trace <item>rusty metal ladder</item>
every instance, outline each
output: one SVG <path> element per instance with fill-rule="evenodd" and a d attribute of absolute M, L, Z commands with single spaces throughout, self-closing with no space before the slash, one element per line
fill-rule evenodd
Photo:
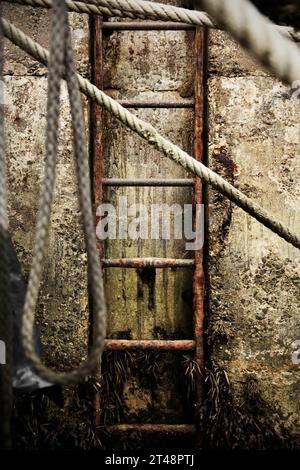
<path fill-rule="evenodd" d="M 195 117 L 194 122 L 194 157 L 201 162 L 203 157 L 203 78 L 204 34 L 203 28 L 191 25 L 167 22 L 144 21 L 140 22 L 104 22 L 98 17 L 94 17 L 91 22 L 91 29 L 93 38 L 92 47 L 92 81 L 98 88 L 103 89 L 103 31 L 113 31 L 194 30 L 195 72 L 194 99 L 184 99 L 179 102 L 145 102 L 137 100 L 126 100 L 118 101 L 126 108 L 194 108 Z M 105 349 L 111 351 L 129 350 L 140 351 L 194 351 L 194 358 L 202 371 L 204 367 L 203 334 L 204 310 L 204 291 L 203 254 L 202 250 L 195 251 L 194 259 L 139 258 L 129 259 L 103 259 L 103 247 L 99 242 L 99 253 L 104 267 L 141 268 L 179 268 L 194 267 L 193 281 L 194 339 L 190 340 L 106 340 Z M 202 184 L 200 179 L 138 179 L 137 180 L 104 178 L 103 112 L 101 108 L 91 104 L 91 118 L 93 185 L 93 196 L 95 209 L 102 202 L 103 186 L 129 186 L 176 187 L 194 187 L 194 203 L 202 204 Z M 194 424 L 118 424 L 107 426 L 110 432 L 138 431 L 142 433 L 196 436 L 196 442 L 201 447 L 201 431 L 197 417 Z M 202 378 L 199 373 L 196 380 L 196 390 L 195 417 L 200 416 L 203 400 L 203 385 Z M 101 399 L 99 396 L 95 403 L 96 425 L 100 425 Z"/>

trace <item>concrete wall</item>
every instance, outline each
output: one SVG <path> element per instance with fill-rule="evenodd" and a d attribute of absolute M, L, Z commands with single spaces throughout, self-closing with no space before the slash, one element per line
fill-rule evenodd
<path fill-rule="evenodd" d="M 207 365 L 211 370 L 215 364 L 227 371 L 237 408 L 241 406 L 249 379 L 257 381 L 260 397 L 268 408 L 272 427 L 284 426 L 291 435 L 299 435 L 299 366 L 291 364 L 292 342 L 300 337 L 298 315 L 299 299 L 299 255 L 295 250 L 210 189 L 208 195 L 207 322 Z M 289 91 L 255 65 L 225 33 L 215 32 L 209 34 L 208 76 L 207 81 L 208 141 L 208 164 L 296 230 L 299 194 L 297 186 L 299 133 L 297 100 L 291 99 Z M 57 186 L 48 255 L 37 315 L 48 365 L 63 369 L 76 366 L 85 355 L 88 329 L 88 313 L 84 251 L 71 153 L 71 136 L 66 90 L 62 96 L 62 126 Z M 29 271 L 43 157 L 47 79 L 46 70 L 8 43 L 6 47 L 7 121 L 7 154 L 9 167 L 10 211 L 11 231 L 26 277 Z M 193 95 L 193 56 L 191 32 L 117 32 L 104 37 L 104 87 L 115 98 L 166 99 L 179 100 Z M 134 270 L 108 269 L 105 275 L 108 309 L 108 337 L 149 338 L 190 338 L 192 333 L 191 274 L 189 270 L 158 270 L 145 273 Z M 122 411 L 104 394 L 102 419 L 131 421 L 188 422 L 192 419 L 191 410 L 186 402 L 187 386 L 177 379 L 184 368 L 182 356 L 163 355 L 147 357 L 114 358 L 123 368 L 123 382 L 119 384 L 122 397 Z M 93 404 L 89 388 L 66 390 L 64 411 L 34 396 L 34 414 L 29 416 L 30 403 L 23 401 L 15 412 L 20 445 L 38 446 L 55 447 L 62 445 L 87 447 L 100 446 L 87 420 Z M 186 173 L 121 126 L 109 116 L 105 116 L 105 176 L 110 177 L 186 177 Z M 189 152 L 192 148 L 193 110 L 144 110 L 135 112 L 150 122 L 165 135 Z M 142 241 L 135 243 L 116 241 L 106 244 L 106 257 L 174 256 L 179 258 L 187 256 L 182 242 Z M 48 41 L 49 15 L 46 11 L 20 6 L 5 6 L 5 16 L 45 46 Z M 110 189 L 104 197 L 112 203 L 120 195 L 128 195 L 129 203 L 144 202 L 189 203 L 192 197 L 190 190 Z M 73 14 L 71 20 L 79 71 L 89 77 L 88 42 L 89 38 L 87 17 Z M 22 414 L 35 423 L 36 440 L 28 437 L 31 433 L 22 419 Z M 108 376 L 109 368 L 107 360 L 104 364 Z M 87 121 L 87 104 L 84 100 Z"/>
<path fill-rule="evenodd" d="M 271 406 L 269 414 L 274 423 L 281 423 L 291 432 L 299 436 L 299 366 L 292 363 L 293 342 L 300 338 L 299 321 L 299 251 L 272 233 L 214 191 L 210 190 L 208 209 L 209 239 L 208 269 L 209 279 L 209 334 L 215 332 L 215 339 L 210 356 L 225 368 L 236 390 L 240 392 L 249 377 L 256 378 L 263 399 Z M 300 137 L 298 101 L 290 88 L 284 86 L 267 74 L 222 32 L 210 32 L 209 39 L 208 82 L 208 162 L 210 167 L 230 180 L 237 187 L 274 214 L 295 232 L 299 232 L 299 142 Z"/>

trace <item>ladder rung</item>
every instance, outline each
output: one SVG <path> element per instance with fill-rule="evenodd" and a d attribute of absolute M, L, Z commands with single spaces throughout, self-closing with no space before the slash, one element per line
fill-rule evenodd
<path fill-rule="evenodd" d="M 101 27 L 105 30 L 124 31 L 138 31 L 172 30 L 181 31 L 190 30 L 194 30 L 197 26 L 186 23 L 169 22 L 159 21 L 126 21 L 122 22 L 103 22 Z"/>
<path fill-rule="evenodd" d="M 114 267 L 133 268 L 137 269 L 142 268 L 177 268 L 194 267 L 195 262 L 194 259 L 187 259 L 149 258 L 121 258 L 117 259 L 102 259 L 102 267 Z"/>
<path fill-rule="evenodd" d="M 134 99 L 130 100 L 121 99 L 116 101 L 120 104 L 126 108 L 168 108 L 166 109 L 173 108 L 194 108 L 194 99 L 188 99 L 177 101 L 147 101 Z"/>
<path fill-rule="evenodd" d="M 119 424 L 104 426 L 100 426 L 96 428 L 101 431 L 102 430 L 107 431 L 110 433 L 114 433 L 138 431 L 151 434 L 153 433 L 158 434 L 181 435 L 194 435 L 196 431 L 196 427 L 191 424 L 150 424 Z"/>
<path fill-rule="evenodd" d="M 121 186 L 128 187 L 134 186 L 139 186 L 170 187 L 186 187 L 184 186 L 193 187 L 196 181 L 187 178 L 183 179 L 167 179 L 169 180 L 161 179 L 156 179 L 152 178 L 144 179 L 126 179 L 110 178 L 102 179 L 102 186 Z"/>
<path fill-rule="evenodd" d="M 195 349 L 195 340 L 125 340 L 117 339 L 119 340 L 110 339 L 105 341 L 105 350 L 113 351 L 132 350 L 147 350 L 151 351 L 155 350 L 168 351 L 189 351 Z"/>

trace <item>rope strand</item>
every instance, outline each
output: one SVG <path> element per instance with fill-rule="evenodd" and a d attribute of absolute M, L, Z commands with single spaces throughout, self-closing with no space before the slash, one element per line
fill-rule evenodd
<path fill-rule="evenodd" d="M 66 0 L 66 4 L 69 10 L 79 13 L 115 17 L 137 19 L 146 19 L 184 23 L 206 26 L 210 28 L 219 28 L 215 21 L 202 11 L 196 11 L 174 6 L 140 0 L 139 2 L 128 0 L 122 2 L 119 0 L 112 0 L 108 1 L 102 0 L 82 0 L 80 1 Z M 300 33 L 292 27 L 277 25 L 272 26 L 282 35 L 297 42 L 300 42 Z M 52 8 L 52 0 L 5 0 L 10 3 L 21 4 L 46 8 Z"/>
<path fill-rule="evenodd" d="M 88 161 L 84 139 L 83 118 L 79 88 L 74 65 L 72 48 L 66 8 L 63 0 L 53 0 L 53 13 L 50 44 L 48 90 L 47 123 L 46 154 L 44 177 L 42 184 L 40 206 L 38 214 L 34 252 L 25 303 L 22 330 L 22 337 L 25 356 L 37 373 L 45 380 L 49 382 L 63 385 L 80 382 L 99 364 L 104 344 L 106 328 L 106 314 L 101 266 L 98 257 L 92 210 Z M 75 157 L 80 202 L 88 260 L 89 281 L 94 303 L 93 344 L 85 362 L 76 369 L 70 372 L 59 374 L 45 367 L 36 353 L 33 338 L 33 331 L 35 312 L 42 275 L 43 263 L 46 254 L 56 175 L 61 81 L 64 71 L 67 82 L 71 108 Z"/>
<path fill-rule="evenodd" d="M 257 59 L 280 79 L 284 82 L 291 84 L 295 81 L 300 79 L 300 52 L 297 46 L 288 39 L 284 37 L 275 29 L 273 24 L 257 10 L 255 6 L 247 0 L 196 0 L 199 5 L 204 7 L 206 11 L 210 13 L 216 21 L 232 34 L 235 39 L 244 47 L 248 49 Z"/>

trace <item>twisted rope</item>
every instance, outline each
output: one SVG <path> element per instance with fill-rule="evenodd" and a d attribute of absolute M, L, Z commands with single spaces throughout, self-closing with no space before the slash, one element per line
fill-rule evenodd
<path fill-rule="evenodd" d="M 80 1 L 66 0 L 66 4 L 69 9 L 78 13 L 97 14 L 108 16 L 125 17 L 129 18 L 148 19 L 168 21 L 180 22 L 198 25 L 203 25 L 211 27 L 215 27 L 214 22 L 210 19 L 206 13 L 193 11 L 178 7 L 151 2 L 130 0 L 114 0 L 110 1 L 102 0 L 86 0 Z M 52 4 L 52 0 L 9 0 L 10 3 L 26 4 L 32 6 L 37 6 L 47 8 L 51 8 Z"/>
<path fill-rule="evenodd" d="M 38 214 L 34 252 L 24 309 L 22 332 L 22 338 L 25 355 L 37 373 L 46 381 L 63 385 L 78 382 L 85 378 L 99 363 L 104 344 L 106 325 L 106 317 L 103 284 L 101 269 L 96 247 L 96 239 L 93 220 L 88 162 L 84 139 L 83 119 L 80 95 L 73 58 L 73 53 L 66 9 L 64 0 L 53 0 L 53 12 L 49 61 L 46 152 L 45 168 L 41 191 L 40 208 Z M 86 360 L 79 368 L 70 372 L 59 374 L 45 367 L 36 353 L 33 338 L 34 317 L 42 275 L 43 263 L 46 253 L 55 183 L 58 140 L 61 80 L 65 73 L 69 94 L 72 118 L 74 147 L 81 213 L 83 218 L 83 225 L 88 257 L 89 282 L 94 303 L 93 344 Z"/>
<path fill-rule="evenodd" d="M 100 15 L 103 16 L 111 16 L 123 18 L 140 19 L 147 19 L 185 23 L 196 25 L 206 26 L 212 28 L 218 28 L 218 25 L 205 12 L 197 11 L 193 11 L 183 8 L 151 2 L 126 0 L 113 0 L 109 1 L 99 0 L 84 0 L 78 1 L 66 0 L 66 4 L 69 10 L 79 13 Z M 300 41 L 300 33 L 291 27 L 278 25 L 273 25 L 276 30 L 281 34 L 295 41 Z M 10 3 L 23 4 L 46 8 L 52 8 L 52 0 L 5 0 Z"/>
<path fill-rule="evenodd" d="M 247 0 L 196 0 L 198 4 L 204 7 L 206 11 L 210 13 L 219 24 L 226 28 L 240 44 L 247 48 L 255 57 L 281 80 L 290 84 L 300 79 L 300 52 L 295 44 L 288 39 L 284 37 L 275 29 L 273 24 L 266 18 Z"/>
<path fill-rule="evenodd" d="M 0 365 L 0 449 L 8 449 L 11 447 L 10 436 L 10 425 L 13 395 L 12 390 L 12 372 L 13 368 L 12 359 L 12 338 L 13 332 L 12 313 L 10 301 L 9 268 L 9 243 L 8 232 L 9 226 L 7 208 L 6 166 L 5 153 L 4 118 L 4 93 L 3 70 L 3 31 L 0 23 L 0 122 L 0 340 L 5 343 L 6 363 Z M 0 5 L 0 19 L 2 11 L 2 5 Z"/>
<path fill-rule="evenodd" d="M 135 132 L 157 149 L 189 171 L 198 176 L 232 201 L 253 217 L 275 233 L 297 248 L 300 248 L 300 239 L 298 235 L 292 232 L 280 222 L 276 220 L 274 216 L 260 206 L 217 174 L 193 158 L 185 152 L 162 136 L 148 123 L 140 119 L 124 108 L 118 103 L 81 76 L 77 73 L 77 79 L 82 92 L 107 110 L 126 126 Z M 37 60 L 47 66 L 49 57 L 48 51 L 27 36 L 21 31 L 6 20 L 2 19 L 2 23 L 5 36 Z"/>

